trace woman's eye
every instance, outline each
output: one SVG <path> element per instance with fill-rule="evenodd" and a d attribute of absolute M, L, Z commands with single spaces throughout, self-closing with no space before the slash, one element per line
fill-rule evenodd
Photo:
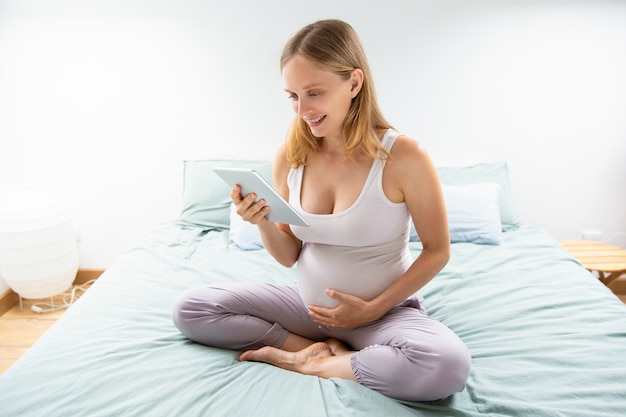
<path fill-rule="evenodd" d="M 308 96 L 313 97 L 317 97 L 322 94 L 319 92 L 312 92 L 308 94 L 310 95 Z"/>
<path fill-rule="evenodd" d="M 289 100 L 297 100 L 298 97 L 296 96 L 298 95 L 292 94 L 291 93 L 288 97 Z"/>

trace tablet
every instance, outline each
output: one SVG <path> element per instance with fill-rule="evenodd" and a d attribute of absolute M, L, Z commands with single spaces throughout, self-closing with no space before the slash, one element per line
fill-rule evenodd
<path fill-rule="evenodd" d="M 214 167 L 213 171 L 232 187 L 239 183 L 241 190 L 241 195 L 245 196 L 251 192 L 255 192 L 259 198 L 263 198 L 267 201 L 267 205 L 271 207 L 271 211 L 266 216 L 269 221 L 302 226 L 309 226 L 309 224 L 273 187 L 270 183 L 263 178 L 258 172 L 253 169 L 245 168 L 228 168 Z"/>

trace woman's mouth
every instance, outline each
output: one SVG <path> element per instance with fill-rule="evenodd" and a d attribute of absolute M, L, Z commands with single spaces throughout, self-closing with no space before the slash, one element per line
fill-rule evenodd
<path fill-rule="evenodd" d="M 316 127 L 320 125 L 322 123 L 326 116 L 322 116 L 312 119 L 305 119 L 305 120 L 309 125 L 311 127 Z"/>

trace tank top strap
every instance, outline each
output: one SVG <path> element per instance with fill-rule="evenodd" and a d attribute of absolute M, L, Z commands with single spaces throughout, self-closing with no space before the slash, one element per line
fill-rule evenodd
<path fill-rule="evenodd" d="M 381 141 L 382 146 L 388 151 L 392 151 L 391 150 L 396 140 L 400 135 L 401 137 L 401 133 L 397 131 L 392 129 L 388 129 L 386 133 L 384 135 Z"/>

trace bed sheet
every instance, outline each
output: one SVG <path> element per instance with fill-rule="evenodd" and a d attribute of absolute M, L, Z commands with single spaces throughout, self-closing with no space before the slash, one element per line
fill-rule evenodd
<path fill-rule="evenodd" d="M 150 232 L 110 267 L 91 288 L 17 363 L 0 376 L 0 416 L 437 416 L 626 416 L 626 308 L 611 292 L 592 277 L 545 232 L 529 226 L 505 233 L 503 245 L 454 244 L 449 265 L 422 290 L 430 314 L 454 330 L 466 342 L 474 360 L 466 389 L 444 400 L 427 403 L 404 403 L 392 400 L 350 381 L 305 376 L 260 363 L 237 362 L 238 353 L 199 345 L 186 340 L 171 322 L 171 307 L 178 294 L 192 286 L 233 280 L 290 283 L 295 279 L 295 269 L 280 267 L 264 250 L 244 252 L 228 249 L 228 231 L 209 231 L 169 222 Z M 410 243 L 414 257 L 420 252 L 420 243 Z"/>

